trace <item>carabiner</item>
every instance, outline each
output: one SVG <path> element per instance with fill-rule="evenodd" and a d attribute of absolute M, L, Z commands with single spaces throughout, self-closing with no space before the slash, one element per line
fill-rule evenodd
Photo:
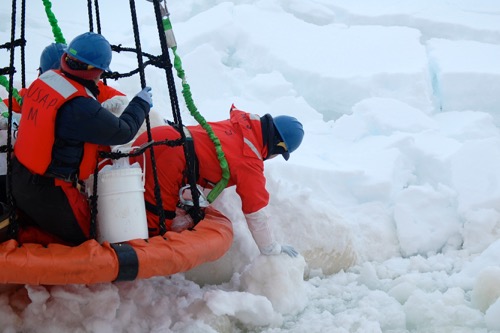
<path fill-rule="evenodd" d="M 193 207 L 194 203 L 192 199 L 185 199 L 183 195 L 185 191 L 189 189 L 190 191 L 190 185 L 186 185 L 182 187 L 181 187 L 179 191 L 179 200 L 183 205 Z M 199 185 L 196 186 L 196 187 L 199 193 L 199 207 L 204 208 L 209 206 L 209 202 L 203 192 Z"/>

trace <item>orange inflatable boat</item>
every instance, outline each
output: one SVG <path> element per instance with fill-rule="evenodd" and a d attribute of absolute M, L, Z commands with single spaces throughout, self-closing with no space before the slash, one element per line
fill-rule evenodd
<path fill-rule="evenodd" d="M 233 238 L 233 232 L 232 225 L 229 219 L 212 207 L 206 207 L 206 218 L 199 222 L 194 230 L 186 230 L 180 233 L 174 232 L 168 232 L 163 236 L 157 236 L 144 240 L 138 239 L 116 244 L 105 242 L 101 245 L 96 240 L 90 240 L 78 246 L 73 247 L 54 243 L 45 246 L 33 243 L 20 243 L 13 239 L 0 244 L 0 283 L 11 284 L 53 285 L 72 284 L 88 284 L 149 278 L 155 276 L 166 276 L 191 269 L 203 263 L 213 261 L 224 255 L 230 248 Z"/>

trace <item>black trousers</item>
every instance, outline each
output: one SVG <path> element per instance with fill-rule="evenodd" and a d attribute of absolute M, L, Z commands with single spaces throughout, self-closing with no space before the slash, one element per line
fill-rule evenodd
<path fill-rule="evenodd" d="M 17 208 L 21 210 L 25 214 L 37 225 L 43 230 L 52 234 L 65 241 L 75 245 L 82 243 L 87 239 L 82 231 L 74 214 L 71 206 L 63 190 L 58 186 L 54 186 L 54 178 L 44 177 L 33 174 L 15 158 L 12 159 L 12 194 L 15 200 Z"/>

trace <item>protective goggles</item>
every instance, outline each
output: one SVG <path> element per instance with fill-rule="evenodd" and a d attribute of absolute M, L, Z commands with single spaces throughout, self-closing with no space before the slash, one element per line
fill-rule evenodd
<path fill-rule="evenodd" d="M 67 64 L 71 69 L 78 70 L 90 70 L 94 68 L 95 68 L 95 66 L 84 63 L 68 55 L 67 55 L 65 59 L 65 60 Z"/>

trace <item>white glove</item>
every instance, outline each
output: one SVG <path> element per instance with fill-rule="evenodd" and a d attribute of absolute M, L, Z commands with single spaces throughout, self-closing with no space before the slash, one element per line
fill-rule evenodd
<path fill-rule="evenodd" d="M 291 246 L 289 245 L 281 245 L 277 243 L 275 243 L 270 246 L 261 250 L 261 254 L 266 255 L 278 255 L 283 253 L 288 255 L 291 257 L 297 257 L 299 253 Z"/>
<path fill-rule="evenodd" d="M 299 253 L 291 246 L 289 245 L 281 245 L 281 253 L 284 253 L 290 256 L 291 257 L 297 257 Z"/>
<path fill-rule="evenodd" d="M 129 102 L 127 97 L 125 96 L 119 96 L 119 95 L 111 98 L 101 103 L 101 106 L 111 112 L 116 116 L 119 117 L 122 113 L 128 104 Z"/>

